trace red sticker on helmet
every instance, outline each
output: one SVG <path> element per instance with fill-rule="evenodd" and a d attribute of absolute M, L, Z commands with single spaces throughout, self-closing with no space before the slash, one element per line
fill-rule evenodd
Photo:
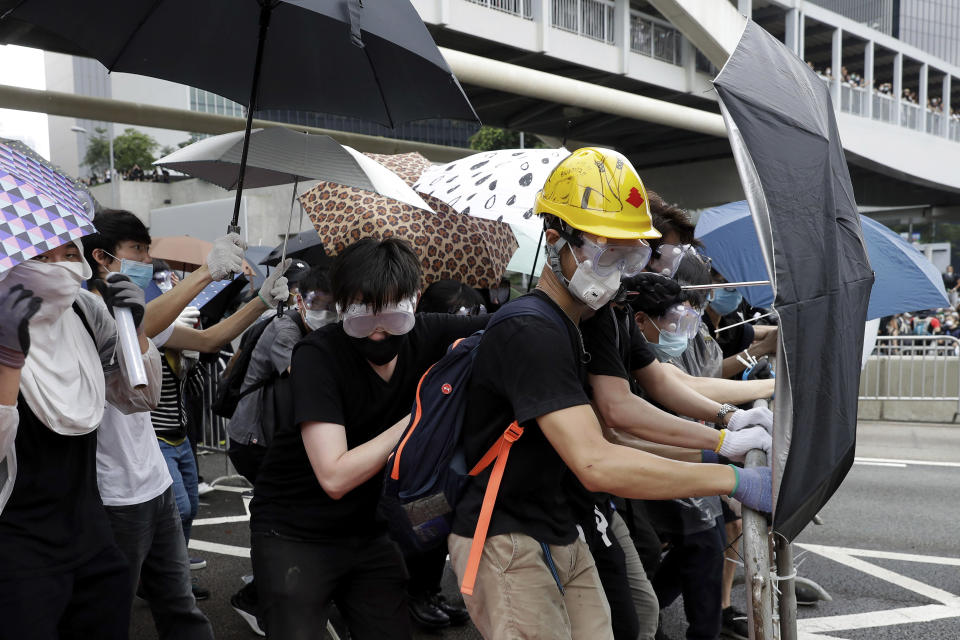
<path fill-rule="evenodd" d="M 448 383 L 446 383 L 442 385 L 441 390 L 444 395 L 449 395 L 452 391 L 452 386 Z"/>
<path fill-rule="evenodd" d="M 632 187 L 629 195 L 626 201 L 634 207 L 638 208 L 644 203 L 644 199 L 636 187 Z"/>

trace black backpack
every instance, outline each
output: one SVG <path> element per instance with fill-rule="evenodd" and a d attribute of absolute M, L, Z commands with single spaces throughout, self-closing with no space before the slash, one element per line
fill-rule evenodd
<path fill-rule="evenodd" d="M 215 414 L 227 419 L 232 418 L 241 398 L 271 383 L 276 375 L 271 376 L 259 381 L 244 390 L 243 385 L 253 352 L 260 338 L 267 327 L 277 316 L 272 316 L 260 319 L 246 330 L 242 338 L 238 350 L 231 358 L 219 383 L 214 401 L 211 408 Z M 285 315 L 296 322 L 302 336 L 310 332 L 299 313 L 295 310 L 286 310 Z"/>

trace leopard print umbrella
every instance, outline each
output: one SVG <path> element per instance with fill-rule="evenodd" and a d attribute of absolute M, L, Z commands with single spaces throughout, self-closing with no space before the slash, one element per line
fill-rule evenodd
<path fill-rule="evenodd" d="M 381 164 L 392 171 L 404 180 L 411 187 L 418 181 L 424 171 L 431 167 L 432 163 L 424 156 L 417 152 L 399 154 L 383 154 L 365 153 L 365 155 Z"/>
<path fill-rule="evenodd" d="M 426 283 L 447 279 L 456 280 L 479 289 L 497 285 L 518 245 L 508 224 L 459 214 L 437 198 L 423 198 L 435 211 L 423 210 L 365 190 L 322 181 L 298 198 L 317 231 L 328 254 L 336 255 L 352 242 L 367 237 L 378 239 L 398 237 L 409 241 L 420 257 Z"/>

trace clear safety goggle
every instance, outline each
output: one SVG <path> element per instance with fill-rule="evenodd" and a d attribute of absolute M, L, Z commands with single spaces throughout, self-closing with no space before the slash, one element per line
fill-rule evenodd
<path fill-rule="evenodd" d="M 677 304 L 670 307 L 660 316 L 656 319 L 658 328 L 662 331 L 668 331 L 685 337 L 691 339 L 696 336 L 700 326 L 701 314 L 697 309 L 684 304 Z"/>
<path fill-rule="evenodd" d="M 685 244 L 677 245 L 664 243 L 660 245 L 655 249 L 647 267 L 649 271 L 671 277 L 675 274 L 684 256 L 689 252 L 694 251 L 690 244 Z"/>
<path fill-rule="evenodd" d="M 372 306 L 357 303 L 349 305 L 345 310 L 337 309 L 342 320 L 345 333 L 351 337 L 360 338 L 365 338 L 377 331 L 383 331 L 392 335 L 402 335 L 408 333 L 415 325 L 415 315 L 416 297 L 412 297 L 395 304 L 384 306 L 378 313 L 374 313 Z"/>
<path fill-rule="evenodd" d="M 590 260 L 593 270 L 603 278 L 618 270 L 623 278 L 635 275 L 642 271 L 649 261 L 652 251 L 649 245 L 644 240 L 639 244 L 598 244 L 585 237 L 581 237 L 582 245 L 578 247 L 571 246 L 579 262 Z"/>
<path fill-rule="evenodd" d="M 302 303 L 304 308 L 308 310 L 324 310 L 335 311 L 336 307 L 333 301 L 333 297 L 328 293 L 317 291 L 311 291 L 304 294 L 297 293 L 297 300 Z"/>

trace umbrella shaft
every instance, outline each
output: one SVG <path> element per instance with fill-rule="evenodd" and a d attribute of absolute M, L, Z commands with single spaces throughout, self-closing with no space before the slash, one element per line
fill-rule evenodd
<path fill-rule="evenodd" d="M 763 280 L 761 281 L 727 282 L 723 283 L 717 283 L 702 285 L 685 285 L 681 286 L 681 290 L 706 290 L 724 288 L 750 287 L 757 286 L 769 285 L 771 284 L 769 280 Z"/>
<path fill-rule="evenodd" d="M 228 232 L 238 230 L 239 213 L 248 154 L 253 117 L 260 78 L 264 46 L 273 6 L 272 0 L 266 0 L 261 3 L 257 49 L 251 87 L 250 98 L 248 104 L 244 138 L 240 163 L 233 216 Z"/>

